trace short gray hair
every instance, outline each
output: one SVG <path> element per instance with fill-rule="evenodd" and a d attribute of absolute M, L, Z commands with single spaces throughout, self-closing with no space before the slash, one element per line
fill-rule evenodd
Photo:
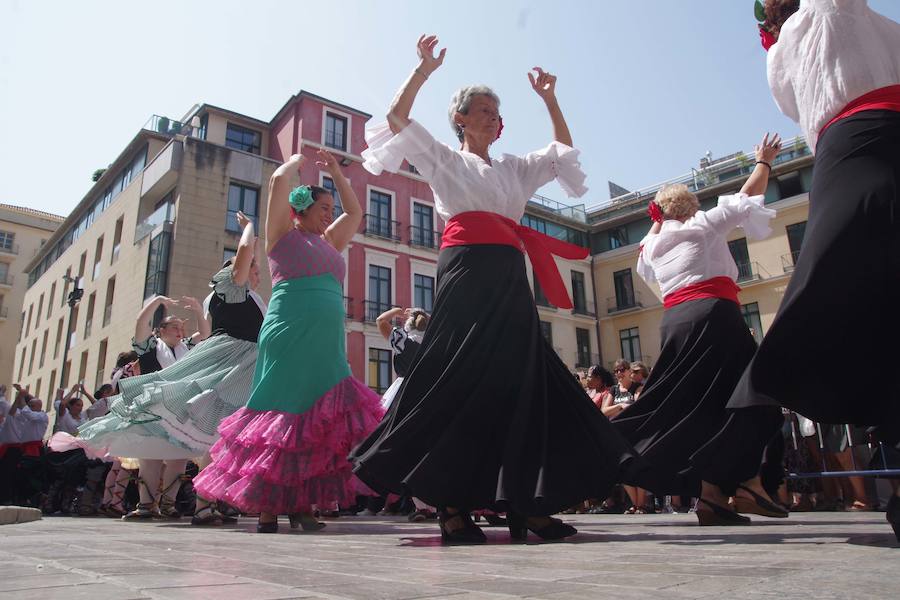
<path fill-rule="evenodd" d="M 460 88 L 452 97 L 448 113 L 450 125 L 459 141 L 462 142 L 464 138 L 462 127 L 456 124 L 454 119 L 456 113 L 467 114 L 472 100 L 476 96 L 484 95 L 489 97 L 496 102 L 499 108 L 500 100 L 496 93 L 489 87 L 485 85 L 473 85 Z"/>

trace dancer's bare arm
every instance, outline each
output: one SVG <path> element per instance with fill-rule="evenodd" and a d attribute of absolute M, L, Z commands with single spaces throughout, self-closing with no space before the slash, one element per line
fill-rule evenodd
<path fill-rule="evenodd" d="M 267 254 L 282 237 L 294 228 L 293 213 L 288 201 L 291 190 L 292 179 L 305 161 L 305 157 L 300 154 L 294 154 L 286 162 L 277 168 L 270 178 L 268 194 L 267 212 L 265 226 L 266 248 Z"/>
<path fill-rule="evenodd" d="M 232 269 L 232 280 L 234 284 L 240 286 L 245 284 L 248 280 L 251 266 L 254 256 L 256 243 L 256 239 L 253 222 L 245 215 L 239 211 L 236 216 L 238 224 L 242 231 L 242 235 L 238 247 Z"/>
<path fill-rule="evenodd" d="M 760 195 L 765 193 L 771 173 L 771 166 L 778 153 L 781 148 L 781 139 L 778 134 L 774 134 L 769 139 L 769 133 L 766 133 L 760 144 L 755 147 L 755 158 L 757 162 L 753 171 L 750 176 L 741 189 L 741 193 L 744 193 L 750 196 Z"/>
<path fill-rule="evenodd" d="M 573 142 L 571 134 L 555 94 L 556 76 L 544 71 L 541 67 L 533 67 L 534 75 L 530 71 L 527 75 L 533 90 L 544 101 L 551 119 L 554 133 L 554 140 L 572 148 Z"/>
<path fill-rule="evenodd" d="M 436 58 L 434 52 L 439 40 L 435 35 L 421 35 L 417 43 L 417 52 L 419 59 L 419 63 L 401 87 L 391 105 L 387 118 L 388 123 L 392 132 L 398 133 L 409 124 L 409 116 L 417 94 L 430 75 L 442 65 L 446 52 L 446 48 L 440 50 Z"/>
<path fill-rule="evenodd" d="M 325 230 L 324 237 L 338 252 L 343 251 L 352 239 L 353 235 L 358 231 L 363 215 L 359 201 L 348 180 L 344 175 L 339 163 L 332 154 L 324 149 L 318 151 L 319 159 L 315 164 L 326 170 L 333 181 L 340 197 L 343 213 Z"/>

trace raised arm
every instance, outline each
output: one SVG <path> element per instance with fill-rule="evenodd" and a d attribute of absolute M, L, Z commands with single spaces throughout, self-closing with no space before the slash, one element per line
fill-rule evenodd
<path fill-rule="evenodd" d="M 441 49 L 437 57 L 433 54 L 439 40 L 435 35 L 421 35 L 417 43 L 417 52 L 419 59 L 419 63 L 398 91 L 393 100 L 387 116 L 387 121 L 392 132 L 397 134 L 409 124 L 409 116 L 417 94 L 430 75 L 442 65 L 446 52 L 446 48 Z"/>
<path fill-rule="evenodd" d="M 232 280 L 235 285 L 241 286 L 247 283 L 255 251 L 256 239 L 253 223 L 248 217 L 241 212 L 237 212 L 237 221 L 242 230 L 242 235 L 238 247 L 232 270 Z"/>
<path fill-rule="evenodd" d="M 529 72 L 528 77 L 533 89 L 545 103 L 553 125 L 554 140 L 572 148 L 573 144 L 572 136 L 555 95 L 556 76 L 544 71 L 541 67 L 533 67 L 536 76 Z"/>
<path fill-rule="evenodd" d="M 767 188 L 769 177 L 771 173 L 772 163 L 776 157 L 781 147 L 781 140 L 779 134 L 774 134 L 770 141 L 768 132 L 766 133 L 760 144 L 755 147 L 756 166 L 748 179 L 742 187 L 740 191 L 750 196 L 760 195 L 764 194 Z"/>
<path fill-rule="evenodd" d="M 140 342 L 148 338 L 152 335 L 152 329 L 151 325 L 152 315 L 160 305 L 164 305 L 169 308 L 178 306 L 178 303 L 174 300 L 165 296 L 157 295 L 148 301 L 137 315 L 134 338 L 135 342 Z"/>
<path fill-rule="evenodd" d="M 292 183 L 292 177 L 298 172 L 301 165 L 305 162 L 305 158 L 300 154 L 295 154 L 290 157 L 287 162 L 278 167 L 272 175 L 269 182 L 267 211 L 265 227 L 266 245 L 266 251 L 269 252 L 282 237 L 293 229 L 294 224 L 292 210 L 288 202 Z"/>
<path fill-rule="evenodd" d="M 376 324 L 378 327 L 379 331 L 385 339 L 389 339 L 392 331 L 392 321 L 397 317 L 404 313 L 404 309 L 396 307 L 390 309 L 379 315 L 376 319 Z"/>
<path fill-rule="evenodd" d="M 344 175 L 338 162 L 332 154 L 324 149 L 318 151 L 319 159 L 315 165 L 326 169 L 333 181 L 340 197 L 343 213 L 325 230 L 324 237 L 338 252 L 343 251 L 352 239 L 353 235 L 358 231 L 363 214 L 359 201 L 348 180 Z"/>

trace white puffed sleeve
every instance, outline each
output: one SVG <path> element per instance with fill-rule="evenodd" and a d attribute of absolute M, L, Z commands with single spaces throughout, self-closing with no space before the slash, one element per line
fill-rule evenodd
<path fill-rule="evenodd" d="M 636 268 L 637 272 L 646 283 L 651 284 L 657 281 L 655 273 L 652 266 L 647 258 L 658 235 L 650 233 L 640 242 L 640 251 Z"/>
<path fill-rule="evenodd" d="M 741 193 L 731 195 L 719 196 L 718 206 L 704 213 L 697 222 L 705 221 L 706 225 L 721 234 L 726 234 L 737 227 L 742 227 L 749 238 L 756 239 L 762 239 L 768 236 L 771 232 L 769 225 L 770 220 L 776 216 L 776 211 L 764 207 L 764 195 L 751 196 Z"/>
<path fill-rule="evenodd" d="M 582 197 L 589 189 L 583 185 L 587 175 L 582 170 L 578 158 L 580 151 L 564 144 L 554 141 L 543 149 L 527 154 L 524 158 L 520 159 L 518 169 L 523 188 L 529 197 L 541 187 L 556 178 L 569 197 Z"/>
<path fill-rule="evenodd" d="M 437 142 L 423 126 L 414 120 L 410 120 L 410 123 L 397 134 L 392 132 L 386 121 L 367 128 L 365 136 L 368 148 L 362 152 L 363 167 L 374 175 L 380 175 L 383 171 L 396 172 L 406 158 L 427 179 L 431 178 L 437 165 L 451 158 L 453 151 L 444 144 Z"/>

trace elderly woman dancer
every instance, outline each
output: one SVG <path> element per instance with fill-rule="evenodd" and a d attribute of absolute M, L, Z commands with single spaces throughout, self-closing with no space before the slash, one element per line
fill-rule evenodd
<path fill-rule="evenodd" d="M 775 433 L 771 426 L 781 418 L 780 410 L 770 409 L 740 416 L 737 423 L 730 425 L 727 401 L 757 347 L 740 311 L 736 281 L 739 272 L 726 244 L 727 236 L 738 226 L 751 238 L 760 239 L 770 234 L 768 223 L 776 212 L 762 207 L 770 166 L 781 146 L 778 136 L 765 136 L 756 150 L 756 167 L 738 194 L 719 198 L 718 206 L 707 211 L 699 210 L 699 200 L 683 185 L 663 186 L 650 209 L 655 222 L 642 243 L 636 271 L 649 283 L 658 282 L 664 298 L 665 311 L 661 326 L 662 345 L 659 359 L 639 398 L 612 419 L 614 425 L 650 463 L 672 476 L 662 493 L 701 497 L 696 512 L 701 525 L 749 525 L 749 519 L 728 508 L 728 496 L 734 496 L 737 511 L 786 518 L 787 512 L 768 497 L 757 477 L 766 442 Z M 747 430 L 765 432 L 755 443 L 739 434 Z"/>
<path fill-rule="evenodd" d="M 900 384 L 897 379 L 874 377 L 858 385 L 857 394 L 865 402 L 848 402 L 830 386 L 830 378 L 821 375 L 843 370 L 858 347 L 892 365 L 900 361 L 900 226 L 900 25 L 869 9 L 865 0 L 767 0 L 761 30 L 768 53 L 768 79 L 777 105 L 788 117 L 798 121 L 816 158 L 810 197 L 809 219 L 800 255 L 776 317 L 732 397 L 730 404 L 752 406 L 780 404 L 818 422 L 875 425 L 880 439 L 890 445 L 900 444 Z M 900 542 L 900 488 L 896 488 L 886 515 Z M 859 322 L 860 315 L 872 316 L 872 322 Z"/>
<path fill-rule="evenodd" d="M 538 68 L 529 77 L 533 89 L 546 104 L 552 123 L 555 142 L 522 158 L 509 155 L 493 158 L 488 150 L 500 133 L 499 99 L 487 86 L 464 87 L 454 95 L 449 112 L 451 126 L 459 141 L 458 150 L 439 142 L 408 115 L 419 89 L 444 60 L 445 49 L 435 58 L 436 37 L 421 37 L 418 43 L 419 63 L 399 92 L 388 114 L 388 122 L 368 131 L 364 166 L 373 173 L 397 170 L 405 158 L 427 179 L 434 193 L 437 211 L 446 223 L 437 271 L 437 292 L 429 328 L 384 421 L 351 456 L 360 479 L 379 491 L 407 492 L 441 509 L 440 526 L 444 542 L 480 543 L 487 539 L 469 517 L 469 511 L 484 508 L 508 512 L 511 536 L 523 540 L 529 530 L 548 540 L 572 536 L 577 530 L 548 516 L 590 497 L 604 497 L 615 481 L 632 479 L 638 468 L 632 451 L 594 406 L 581 387 L 540 334 L 539 322 L 525 267 L 526 250 L 549 298 L 558 306 L 572 306 L 550 253 L 572 258 L 585 257 L 587 250 L 554 240 L 519 225 L 526 203 L 538 188 L 556 177 L 570 195 L 581 196 L 586 190 L 570 134 L 555 95 L 556 77 Z"/>
<path fill-rule="evenodd" d="M 358 201 L 335 157 L 321 149 L 317 165 L 326 169 L 338 188 L 344 213 L 333 222 L 334 197 L 322 187 L 300 186 L 291 191 L 290 180 L 304 161 L 303 155 L 294 155 L 274 172 L 270 181 L 266 229 L 267 251 L 273 283 L 271 302 L 260 332 L 259 355 L 248 405 L 223 421 L 219 429 L 221 438 L 210 451 L 213 461 L 194 481 L 196 490 L 204 497 L 224 500 L 245 512 L 259 512 L 258 533 L 277 533 L 277 515 L 288 513 L 292 529 L 317 530 L 325 526 L 313 517 L 312 506 L 351 505 L 361 487 L 353 478 L 346 454 L 372 431 L 383 414 L 379 397 L 352 376 L 346 359 L 342 283 L 346 267 L 341 254 L 360 225 L 362 214 Z"/>

